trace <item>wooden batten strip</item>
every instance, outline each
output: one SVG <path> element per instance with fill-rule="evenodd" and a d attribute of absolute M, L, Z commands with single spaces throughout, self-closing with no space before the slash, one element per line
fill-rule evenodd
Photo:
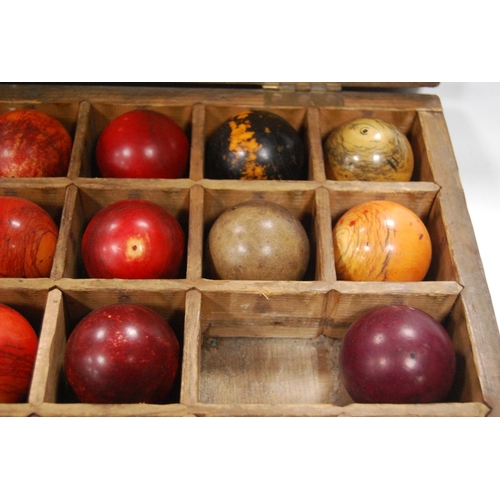
<path fill-rule="evenodd" d="M 55 403 L 60 372 L 63 368 L 64 355 L 66 342 L 66 323 L 63 298 L 60 290 L 54 289 L 49 292 L 39 341 L 39 345 L 36 359 L 31 387 L 28 400 L 32 405 L 38 405 L 46 401 Z"/>
<path fill-rule="evenodd" d="M 179 404 L 161 405 L 139 404 L 84 404 L 80 403 L 66 404 L 44 403 L 35 408 L 32 412 L 41 417 L 51 417 L 55 416 L 66 417 L 174 417 L 193 416 L 185 405 Z"/>
<path fill-rule="evenodd" d="M 82 160 L 88 139 L 90 122 L 91 104 L 86 101 L 80 102 L 76 129 L 73 140 L 73 146 L 68 171 L 68 178 L 74 180 L 81 174 L 82 168 Z"/>
<path fill-rule="evenodd" d="M 409 305 L 423 310 L 440 322 L 444 320 L 450 312 L 462 289 L 460 285 L 454 282 L 419 282 L 411 283 L 373 282 L 356 282 L 338 281 L 333 286 L 327 297 L 325 313 L 323 320 L 324 334 L 334 338 L 342 338 L 351 324 L 363 314 L 376 307 L 391 305 Z"/>
<path fill-rule="evenodd" d="M 186 276 L 188 280 L 194 281 L 202 277 L 203 261 L 203 257 L 204 233 L 203 235 L 204 227 L 203 215 L 204 209 L 204 191 L 203 187 L 199 185 L 194 185 L 190 191 L 189 214 L 189 225 L 187 247 L 187 267 Z"/>
<path fill-rule="evenodd" d="M 349 209 L 361 203 L 380 199 L 390 200 L 402 204 L 416 213 L 420 218 L 425 219 L 429 213 L 436 196 L 440 189 L 437 184 L 430 182 L 393 182 L 395 183 L 381 182 L 345 181 L 334 181 L 328 180 L 323 184 L 330 192 L 331 215 L 334 221 Z"/>
<path fill-rule="evenodd" d="M 195 104 L 193 107 L 191 136 L 190 161 L 189 178 L 194 181 L 198 181 L 202 179 L 204 174 L 204 162 L 205 140 L 205 121 L 206 109 L 204 104 Z"/>
<path fill-rule="evenodd" d="M 65 200 L 59 230 L 59 234 L 53 264 L 50 277 L 55 280 L 59 279 L 63 277 L 66 266 L 70 269 L 75 269 L 76 265 L 75 261 L 76 251 L 75 247 L 76 242 L 72 236 L 72 224 L 75 217 L 75 207 L 77 202 L 78 190 L 76 186 L 70 184 L 66 191 Z"/>
<path fill-rule="evenodd" d="M 333 245 L 332 224 L 329 193 L 325 188 L 319 187 L 315 193 L 315 222 L 316 244 L 316 279 L 319 281 L 324 281 L 332 283 L 336 281 L 336 275 Z"/>
<path fill-rule="evenodd" d="M 307 141 L 309 152 L 310 163 L 309 168 L 310 173 L 309 178 L 318 182 L 323 182 L 326 180 L 322 149 L 321 137 L 319 119 L 319 113 L 317 108 L 313 107 L 307 109 L 306 119 L 307 127 Z"/>
<path fill-rule="evenodd" d="M 20 403 L 18 404 L 0 404 L 0 417 L 26 417 L 30 416 L 34 414 L 36 410 L 36 406 L 28 403 Z"/>
<path fill-rule="evenodd" d="M 184 344 L 182 366 L 182 370 L 180 402 L 188 406 L 194 405 L 198 402 L 199 394 L 200 368 L 201 330 L 201 293 L 195 289 L 191 289 L 186 294 L 185 319 Z"/>
<path fill-rule="evenodd" d="M 370 417 L 455 417 L 459 416 L 466 417 L 483 417 L 489 414 L 489 408 L 481 403 L 442 403 L 409 405 L 371 404 L 352 404 L 345 406 L 338 406 L 325 404 L 285 405 L 261 404 L 229 405 L 203 404 L 199 403 L 189 408 L 194 415 L 208 417 L 229 416 L 233 417 L 242 416 L 248 416 L 285 417 L 289 416 L 308 417 Z"/>

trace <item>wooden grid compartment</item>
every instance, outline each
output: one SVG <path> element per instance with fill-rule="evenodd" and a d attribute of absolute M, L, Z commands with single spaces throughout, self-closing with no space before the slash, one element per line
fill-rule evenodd
<path fill-rule="evenodd" d="M 225 415 L 362 415 L 500 415 L 500 339 L 441 106 L 436 96 L 342 91 L 325 93 L 242 90 L 56 86 L 0 87 L 0 110 L 12 104 L 66 110 L 66 124 L 75 137 L 68 179 L 0 179 L 0 192 L 29 197 L 47 207 L 60 225 L 60 239 L 50 280 L 42 281 L 47 299 L 36 366 L 28 402 L 1 410 L 8 414 L 67 415 Z M 62 364 L 67 337 L 78 320 L 95 308 L 113 302 L 144 303 L 173 321 L 183 346 L 182 371 L 171 401 L 164 405 L 88 405 L 75 402 L 65 382 Z M 339 382 L 337 359 L 341 339 L 352 322 L 374 306 L 405 303 L 424 310 L 443 324 L 453 340 L 457 354 L 457 376 L 447 402 L 427 405 L 363 405 L 353 403 Z M 99 209 L 115 201 L 130 198 L 148 199 L 169 209 L 179 221 L 187 237 L 187 253 L 181 277 L 174 280 L 96 280 L 87 278 L 83 269 L 80 246 L 84 228 Z M 302 281 L 230 281 L 211 279 L 204 264 L 204 247 L 211 225 L 224 210 L 251 199 L 262 199 L 277 203 L 292 212 L 303 223 L 311 243 L 311 259 L 308 272 Z M 434 260 L 424 281 L 416 283 L 372 283 L 337 281 L 333 258 L 332 226 L 344 212 L 360 202 L 385 198 L 405 205 L 422 218 L 431 236 Z M 205 147 L 210 136 L 223 121 L 246 109 L 267 109 L 285 118 L 300 133 L 308 155 L 308 179 L 293 181 L 244 181 L 208 179 L 205 174 Z M 190 160 L 184 179 L 100 179 L 94 155 L 97 138 L 108 122 L 120 114 L 137 108 L 157 110 L 171 117 L 185 130 L 190 140 Z M 328 134 L 343 122 L 361 116 L 379 117 L 398 126 L 409 138 L 415 157 L 415 170 L 410 182 L 342 182 L 326 179 L 323 143 Z M 14 289 L 19 285 L 11 280 L 0 282 L 0 290 Z"/>
<path fill-rule="evenodd" d="M 86 228 L 91 219 L 102 209 L 115 202 L 127 199 L 137 199 L 150 201 L 168 210 L 179 222 L 185 235 L 186 247 L 189 235 L 189 214 L 190 192 L 189 186 L 179 187 L 153 187 L 147 182 L 136 181 L 132 184 L 112 181 L 110 182 L 80 179 L 77 185 L 69 186 L 66 193 L 66 200 L 64 218 L 64 223 L 61 227 L 62 237 L 66 243 L 62 249 L 55 264 L 58 277 L 65 278 L 88 278 L 81 256 L 81 241 Z M 178 278 L 186 278 L 186 259 L 185 258 Z"/>
<path fill-rule="evenodd" d="M 311 132 L 308 123 L 307 107 L 297 107 L 283 108 L 270 106 L 272 107 L 255 107 L 251 109 L 259 110 L 264 109 L 273 113 L 279 116 L 288 122 L 298 133 L 304 146 L 306 157 L 308 157 L 309 146 L 311 139 Z M 204 114 L 204 125 L 203 129 L 205 146 L 208 139 L 223 122 L 230 119 L 243 112 L 248 111 L 248 107 L 242 106 L 237 107 L 233 106 L 229 107 L 222 107 L 206 106 Z M 311 161 L 308 161 L 308 176 L 300 180 L 314 179 L 314 174 Z M 207 172 L 207 167 L 203 161 L 203 177 L 210 178 Z"/>
<path fill-rule="evenodd" d="M 205 183 L 204 189 L 197 189 L 194 202 L 199 213 L 199 220 L 193 222 L 194 234 L 198 239 L 202 237 L 202 242 L 191 246 L 194 253 L 192 257 L 198 261 L 203 268 L 202 277 L 212 279 L 205 257 L 205 248 L 209 232 L 214 223 L 223 212 L 245 202 L 256 200 L 262 200 L 277 204 L 291 213 L 303 226 L 308 236 L 310 247 L 310 256 L 308 268 L 303 278 L 303 281 L 321 279 L 315 272 L 318 224 L 316 218 L 317 195 L 314 187 L 305 182 L 284 185 L 278 181 L 248 181 L 244 183 L 237 181 L 213 181 Z M 198 207 L 202 203 L 202 208 Z"/>
<path fill-rule="evenodd" d="M 59 233 L 54 256 L 54 261 L 50 276 L 53 279 L 59 278 L 58 267 L 56 264 L 62 257 L 66 243 L 63 231 L 61 231 L 63 216 L 65 208 L 66 189 L 68 185 L 65 179 L 60 179 L 62 182 L 56 181 L 51 183 L 47 182 L 39 182 L 39 179 L 3 179 L 0 183 L 0 196 L 11 196 L 26 199 L 38 205 L 45 210 L 54 221 L 59 229 Z M 39 280 L 42 278 L 29 278 L 29 280 Z M 46 181 L 51 179 L 43 179 Z"/>
<path fill-rule="evenodd" d="M 81 159 L 71 168 L 70 173 L 71 178 L 82 177 L 90 178 L 101 177 L 95 154 L 95 150 L 99 137 L 106 126 L 115 118 L 125 113 L 139 109 L 150 110 L 166 115 L 177 123 L 184 130 L 191 144 L 193 106 L 158 105 L 114 103 L 110 102 L 102 103 L 91 103 L 84 101 L 81 105 L 80 119 L 81 129 L 78 139 L 78 149 L 81 153 Z M 189 161 L 184 177 L 189 177 Z"/>
<path fill-rule="evenodd" d="M 114 280 L 89 280 L 84 284 L 76 280 L 64 279 L 59 282 L 59 287 L 50 291 L 37 360 L 28 402 L 36 409 L 36 415 L 91 416 L 115 415 L 120 416 L 145 415 L 182 415 L 188 412 L 179 402 L 180 377 L 179 375 L 164 405 L 129 404 L 117 405 L 82 404 L 78 402 L 66 379 L 63 366 L 65 349 L 68 337 L 76 326 L 86 315 L 102 306 L 118 303 L 140 304 L 149 307 L 162 316 L 173 329 L 179 341 L 181 353 L 184 345 L 185 286 L 167 286 L 155 280 L 133 283 L 126 281 L 117 284 Z"/>
<path fill-rule="evenodd" d="M 63 178 L 41 178 L 37 179 L 42 184 L 48 183 L 52 185 L 56 185 L 64 179 L 72 177 L 77 173 L 72 171 L 79 168 L 81 154 L 79 137 L 81 136 L 81 131 L 84 121 L 85 113 L 79 102 L 72 99 L 53 102 L 45 102 L 34 100 L 18 100 L 14 99 L 9 101 L 0 100 L 0 114 L 15 110 L 24 109 L 33 109 L 47 114 L 60 121 L 69 133 L 73 141 L 73 147 L 70 162 L 70 166 L 67 176 Z M 2 179 L 2 183 L 23 184 L 23 179 Z"/>
<path fill-rule="evenodd" d="M 434 178 L 430 167 L 425 143 L 422 139 L 422 127 L 417 109 L 371 109 L 367 107 L 363 109 L 355 108 L 321 109 L 319 112 L 319 123 L 321 142 L 323 143 L 332 131 L 348 121 L 359 118 L 377 118 L 390 123 L 397 127 L 408 139 L 411 145 L 414 156 L 414 171 L 410 182 L 433 182 Z"/>

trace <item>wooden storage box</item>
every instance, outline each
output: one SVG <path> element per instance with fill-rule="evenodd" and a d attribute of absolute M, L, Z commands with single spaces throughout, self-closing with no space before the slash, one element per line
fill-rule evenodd
<path fill-rule="evenodd" d="M 483 416 L 500 414 L 500 338 L 468 212 L 439 98 L 432 95 L 343 90 L 336 84 L 273 88 L 234 89 L 151 87 L 0 85 L 0 111 L 31 106 L 48 112 L 62 121 L 75 139 L 68 176 L 55 179 L 0 179 L 0 193 L 26 197 L 48 209 L 61 228 L 51 279 L 31 280 L 0 279 L 0 301 L 24 310 L 41 337 L 28 401 L 14 405 L 0 405 L 0 415 L 87 416 L 153 415 L 158 416 L 305 416 L 368 415 Z M 182 359 L 178 380 L 169 400 L 165 405 L 93 405 L 78 403 L 68 386 L 62 366 L 67 338 L 78 321 L 95 308 L 116 302 L 131 302 L 150 306 L 170 322 L 181 343 Z M 339 381 L 337 357 L 342 338 L 349 325 L 363 313 L 378 305 L 407 304 L 422 308 L 445 326 L 457 351 L 457 375 L 447 402 L 424 405 L 354 404 Z M 177 217 L 187 237 L 187 253 L 179 280 L 97 280 L 86 277 L 81 260 L 80 243 L 86 224 L 99 209 L 116 200 L 128 198 L 148 199 L 166 207 Z M 228 281 L 211 279 L 205 266 L 204 244 L 212 223 L 225 209 L 249 199 L 269 199 L 288 209 L 300 219 L 308 234 L 312 250 L 309 268 L 302 281 Z M 424 281 L 416 283 L 360 283 L 337 280 L 334 263 L 331 228 L 340 215 L 355 204 L 373 199 L 394 200 L 414 210 L 425 221 L 433 244 L 433 262 Z M 226 118 L 248 108 L 267 109 L 285 117 L 302 136 L 308 155 L 308 177 L 297 181 L 241 181 L 208 179 L 205 174 L 204 153 L 207 138 Z M 191 146 L 188 172 L 184 178 L 169 180 L 148 179 L 136 180 L 99 178 L 94 156 L 96 141 L 107 123 L 119 114 L 135 108 L 150 108 L 171 116 L 187 133 Z M 380 117 L 396 125 L 408 136 L 415 156 L 415 169 L 411 182 L 379 183 L 333 181 L 326 178 L 322 144 L 327 135 L 342 122 L 360 116 Z"/>

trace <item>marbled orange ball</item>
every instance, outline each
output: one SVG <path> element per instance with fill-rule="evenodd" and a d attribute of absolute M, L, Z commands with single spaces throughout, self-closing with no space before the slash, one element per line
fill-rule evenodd
<path fill-rule="evenodd" d="M 387 182 L 394 181 L 405 182 L 411 179 L 414 166 L 414 158 L 411 146 L 406 136 L 395 126 L 381 119 L 375 118 L 358 118 L 345 123 L 330 133 L 326 140 L 324 145 L 326 160 L 326 174 L 329 179 L 336 180 L 353 180 Z"/>
<path fill-rule="evenodd" d="M 338 220 L 333 229 L 333 243 L 337 276 L 338 280 L 357 281 L 382 281 L 403 282 L 422 281 L 426 275 L 431 262 L 432 246 L 428 230 L 420 218 L 411 210 L 395 202 L 383 200 L 377 200 L 360 204 L 350 209 Z"/>

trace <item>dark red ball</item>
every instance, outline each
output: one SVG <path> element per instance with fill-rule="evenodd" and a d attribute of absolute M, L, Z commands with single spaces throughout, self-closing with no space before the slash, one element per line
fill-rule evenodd
<path fill-rule="evenodd" d="M 418 309 L 408 306 L 387 306 L 371 310 L 353 323 L 346 333 L 341 348 L 339 361 L 341 379 L 348 393 L 356 403 L 400 403 L 412 404 L 438 402 L 444 400 L 452 386 L 456 364 L 454 348 L 447 331 L 428 314 Z"/>
<path fill-rule="evenodd" d="M 112 404 L 141 403 L 158 404 L 165 403 L 178 370 L 179 362 L 179 343 L 173 330 L 161 316 L 150 308 L 141 305 L 127 304 L 115 304 L 100 308 L 90 313 L 78 324 L 69 337 L 65 354 L 64 367 L 68 382 L 81 402 L 88 403 L 107 403 Z"/>
<path fill-rule="evenodd" d="M 102 177 L 119 178 L 163 178 L 167 179 L 180 178 L 185 174 L 189 153 L 189 142 L 185 133 L 176 122 L 164 114 L 150 110 L 135 110 L 123 114 L 112 120 L 105 128 L 99 138 L 96 149 L 96 160 Z"/>
<path fill-rule="evenodd" d="M 282 117 L 272 112 L 260 110 L 242 112 L 223 123 L 210 138 L 207 145 L 207 152 L 205 164 L 207 178 L 251 180 L 294 180 L 305 179 L 307 175 L 305 159 L 305 150 L 299 133 Z"/>

